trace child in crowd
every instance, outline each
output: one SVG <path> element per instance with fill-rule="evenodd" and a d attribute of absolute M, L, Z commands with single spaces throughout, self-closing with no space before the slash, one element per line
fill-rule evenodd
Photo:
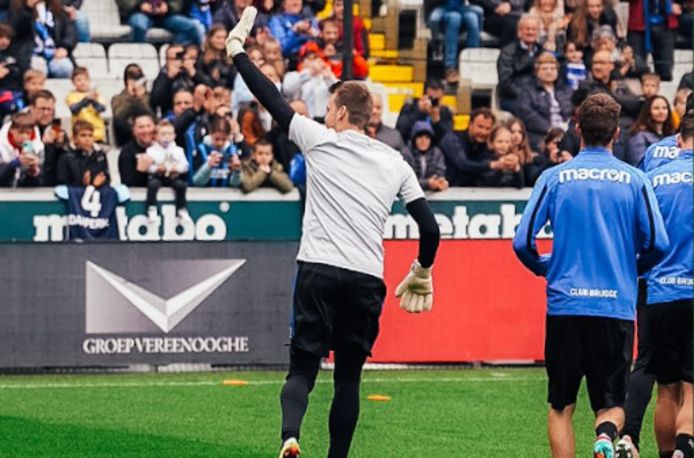
<path fill-rule="evenodd" d="M 541 156 L 545 162 L 544 167 L 546 169 L 562 163 L 572 159 L 574 157 L 567 151 L 561 151 L 559 146 L 564 136 L 565 132 L 560 128 L 551 128 L 544 137 L 541 146 Z"/>
<path fill-rule="evenodd" d="M 320 23 L 320 37 L 319 41 L 322 47 L 323 55 L 328 62 L 334 74 L 337 78 L 341 78 L 343 62 L 342 53 L 342 44 L 339 39 L 339 25 L 335 19 L 326 19 Z M 368 64 L 364 57 L 353 50 L 353 77 L 359 79 L 365 79 L 368 75 Z"/>
<path fill-rule="evenodd" d="M 93 186 L 97 188 L 110 183 L 107 158 L 104 152 L 95 149 L 95 128 L 87 121 L 79 119 L 73 125 L 73 133 L 72 142 L 75 147 L 66 154 L 62 155 L 58 161 L 56 183 L 60 185 L 75 186 Z"/>
<path fill-rule="evenodd" d="M 232 125 L 226 117 L 215 117 L 211 123 L 209 134 L 198 147 L 197 149 L 204 163 L 194 175 L 193 182 L 196 186 L 227 187 L 239 187 L 241 182 L 240 177 L 241 163 L 238 145 L 232 140 L 241 140 L 237 127 L 235 135 L 232 131 Z"/>
<path fill-rule="evenodd" d="M 581 82 L 587 78 L 587 71 L 586 66 L 583 60 L 583 50 L 573 41 L 567 41 L 564 47 L 565 62 L 564 62 L 561 74 L 565 75 L 564 79 L 566 86 L 574 90 L 578 89 Z"/>
<path fill-rule="evenodd" d="M 219 106 L 231 107 L 232 96 L 231 91 L 228 87 L 222 86 L 217 86 L 212 89 L 216 105 Z"/>
<path fill-rule="evenodd" d="M 435 146 L 435 137 L 434 130 L 428 121 L 417 121 L 413 127 L 411 144 L 409 149 L 405 148 L 402 152 L 404 158 L 414 171 L 423 190 L 432 191 L 445 191 L 449 185 L 445 178 L 446 168 L 443 154 L 439 148 Z"/>
<path fill-rule="evenodd" d="M 642 94 L 644 98 L 648 98 L 659 94 L 660 90 L 660 84 L 661 80 L 659 75 L 655 73 L 649 72 L 642 75 L 641 80 L 641 86 Z"/>
<path fill-rule="evenodd" d="M 28 107 L 34 95 L 38 92 L 45 89 L 46 75 L 36 70 L 30 69 L 23 74 L 23 94 L 16 102 L 16 110 L 20 111 Z"/>
<path fill-rule="evenodd" d="M 5 124 L 0 130 L 0 187 L 28 187 L 41 186 L 41 170 L 44 154 L 44 146 L 37 133 L 35 121 L 32 115 L 28 113 L 15 113 L 12 117 L 10 122 Z"/>
<path fill-rule="evenodd" d="M 319 55 L 320 50 L 315 46 L 302 48 L 297 72 L 288 72 L 283 83 L 283 93 L 291 100 L 300 99 L 305 101 L 308 108 L 309 117 L 322 119 L 325 115 L 328 100 L 330 96 L 329 89 L 337 80 L 330 67 Z"/>
<path fill-rule="evenodd" d="M 544 49 L 553 52 L 557 50 L 557 39 L 560 34 L 565 31 L 568 24 L 568 20 L 564 13 L 563 1 L 559 0 L 535 0 L 528 14 L 537 18 L 540 24 L 539 43 L 541 43 Z"/>
<path fill-rule="evenodd" d="M 95 88 L 91 88 L 91 80 L 87 69 L 83 67 L 76 67 L 71 78 L 74 88 L 67 96 L 66 101 L 72 114 L 72 120 L 73 126 L 77 120 L 87 121 L 93 126 L 94 136 L 94 140 L 100 143 L 104 143 L 106 139 L 106 134 L 105 123 L 101 115 L 106 109 L 105 102 Z"/>
<path fill-rule="evenodd" d="M 13 31 L 12 27 L 6 24 L 0 23 L 0 120 L 12 112 L 16 109 L 16 99 L 21 98 L 21 87 L 22 79 L 17 59 L 8 52 L 13 36 Z"/>
<path fill-rule="evenodd" d="M 488 147 L 496 159 L 507 158 L 513 159 L 516 164 L 512 170 L 491 170 L 483 175 L 480 182 L 480 186 L 495 187 L 515 187 L 520 188 L 524 187 L 525 183 L 522 166 L 519 157 L 513 153 L 512 146 L 512 133 L 507 127 L 500 125 L 492 130 L 488 143 Z"/>
<path fill-rule="evenodd" d="M 163 185 L 172 186 L 175 196 L 175 204 L 179 221 L 190 224 L 192 220 L 187 210 L 186 195 L 186 182 L 182 177 L 189 169 L 188 161 L 182 148 L 175 144 L 175 130 L 173 124 L 167 120 L 162 120 L 157 124 L 156 135 L 156 141 L 145 152 L 152 162 L 149 168 L 149 177 L 147 187 L 147 195 L 146 202 L 148 215 L 150 222 L 157 222 L 157 195 L 159 188 Z"/>
<path fill-rule="evenodd" d="M 283 193 L 287 193 L 293 189 L 293 184 L 288 175 L 284 172 L 281 164 L 274 160 L 273 148 L 271 144 L 264 140 L 258 140 L 253 146 L 251 158 L 242 163 L 241 182 L 241 187 L 244 192 L 248 193 L 262 186 L 272 187 Z"/>
<path fill-rule="evenodd" d="M 688 88 L 682 88 L 677 91 L 673 103 L 673 119 L 675 123 L 676 128 L 678 128 L 681 120 L 685 114 L 686 110 L 686 104 L 688 96 L 692 93 L 692 90 Z"/>
<path fill-rule="evenodd" d="M 262 53 L 266 62 L 276 67 L 276 70 L 280 77 L 283 77 L 285 72 L 285 65 L 281 46 L 278 40 L 274 39 L 268 39 L 263 42 L 262 47 Z"/>

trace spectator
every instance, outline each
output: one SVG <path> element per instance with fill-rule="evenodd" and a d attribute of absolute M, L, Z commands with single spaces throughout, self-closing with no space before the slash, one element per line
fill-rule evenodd
<path fill-rule="evenodd" d="M 181 114 L 175 118 L 173 122 L 176 134 L 176 143 L 183 148 L 189 165 L 190 170 L 196 170 L 202 165 L 202 161 L 197 152 L 197 147 L 204 139 L 208 133 L 211 120 L 218 110 L 220 108 L 215 97 L 212 89 L 205 85 L 197 85 L 193 93 L 193 105 L 192 109 L 186 110 Z M 192 174 L 188 174 L 189 182 L 192 185 Z"/>
<path fill-rule="evenodd" d="M 640 162 L 647 148 L 661 139 L 668 136 L 674 135 L 675 131 L 670 106 L 667 100 L 664 96 L 657 95 L 647 99 L 643 107 L 637 120 L 631 129 L 626 158 L 626 162 L 634 166 Z"/>
<path fill-rule="evenodd" d="M 212 120 L 209 134 L 198 147 L 198 153 L 204 163 L 196 172 L 193 178 L 193 182 L 196 186 L 227 187 L 240 187 L 240 176 L 241 164 L 236 143 L 240 134 L 237 130 L 236 138 L 232 133 L 232 125 L 226 117 L 217 117 Z"/>
<path fill-rule="evenodd" d="M 560 145 L 563 139 L 564 131 L 558 128 L 552 128 L 546 134 L 541 145 L 541 153 L 540 157 L 543 163 L 543 169 L 546 170 L 546 169 L 560 164 L 572 159 L 573 155 L 565 150 L 561 150 Z"/>
<path fill-rule="evenodd" d="M 690 71 L 682 76 L 678 86 L 678 90 L 681 89 L 687 89 L 694 90 L 693 77 L 693 73 Z"/>
<path fill-rule="evenodd" d="M 481 6 L 484 11 L 484 30 L 489 33 L 499 37 L 502 47 L 507 45 L 514 41 L 520 18 L 524 11 L 526 2 L 525 0 L 473 0 L 473 3 Z"/>
<path fill-rule="evenodd" d="M 116 145 L 120 146 L 125 144 L 132 140 L 132 122 L 133 118 L 136 114 L 147 113 L 151 112 L 150 108 L 149 95 L 146 90 L 146 80 L 141 68 L 136 64 L 129 64 L 124 70 L 125 89 L 111 100 L 115 139 Z"/>
<path fill-rule="evenodd" d="M 641 102 L 636 95 L 634 95 L 626 85 L 617 81 L 613 81 L 613 71 L 615 67 L 608 50 L 600 50 L 595 53 L 591 65 L 591 72 L 588 78 L 581 83 L 578 90 L 578 95 L 574 94 L 574 97 L 584 98 L 593 93 L 600 92 L 604 92 L 609 94 L 619 103 L 622 108 L 621 125 L 623 129 L 628 129 L 638 115 L 641 107 Z M 574 106 L 578 106 L 575 99 Z"/>
<path fill-rule="evenodd" d="M 282 47 L 283 55 L 291 60 L 296 60 L 299 50 L 306 42 L 319 36 L 319 30 L 314 18 L 304 16 L 302 12 L 302 4 L 301 0 L 282 0 L 282 12 L 272 16 L 269 21 L 269 27 L 271 35 L 279 41 Z"/>
<path fill-rule="evenodd" d="M 405 148 L 405 144 L 399 131 L 384 125 L 382 121 L 383 99 L 379 93 L 372 92 L 372 97 L 373 101 L 372 106 L 372 114 L 366 128 L 367 135 L 384 143 L 397 151 L 402 153 Z"/>
<path fill-rule="evenodd" d="M 635 56 L 631 47 L 626 44 L 621 50 L 617 45 L 617 39 L 612 29 L 606 25 L 602 25 L 594 31 L 591 43 L 592 54 L 600 50 L 604 50 L 608 51 L 618 73 L 615 76 L 622 78 L 640 78 L 642 74 L 648 71 L 648 66 L 639 56 Z"/>
<path fill-rule="evenodd" d="M 522 121 L 517 118 L 511 118 L 502 124 L 511 132 L 511 152 L 519 158 L 520 164 L 523 170 L 524 182 L 525 186 L 533 186 L 544 169 L 544 162 L 538 154 L 531 149 L 528 139 L 527 131 Z"/>
<path fill-rule="evenodd" d="M 58 163 L 61 157 L 67 153 L 68 147 L 67 135 L 65 131 L 62 127 L 59 119 L 55 119 L 55 108 L 56 100 L 52 93 L 46 90 L 40 90 L 33 95 L 29 108 L 29 112 L 36 122 L 36 137 L 41 139 L 44 146 L 44 160 L 42 174 L 42 186 L 54 186 L 56 183 Z"/>
<path fill-rule="evenodd" d="M 231 104 L 231 89 L 227 87 L 223 86 L 215 86 L 212 90 L 214 99 L 216 104 L 218 108 L 223 106 L 230 108 Z"/>
<path fill-rule="evenodd" d="M 58 164 L 56 184 L 79 187 L 84 186 L 93 186 L 97 188 L 110 183 L 108 163 L 106 155 L 101 151 L 95 149 L 94 129 L 90 123 L 81 119 L 74 123 L 72 140 L 74 148 L 60 158 Z"/>
<path fill-rule="evenodd" d="M 459 76 L 457 68 L 458 62 L 458 43 L 461 24 L 467 32 L 465 48 L 475 48 L 480 46 L 481 41 L 480 36 L 482 28 L 484 12 L 481 7 L 474 5 L 467 5 L 461 0 L 438 0 L 434 9 L 429 16 L 428 25 L 435 40 L 443 35 L 444 45 L 444 56 L 445 78 L 447 82 L 453 84 L 458 82 Z"/>
<path fill-rule="evenodd" d="M 239 19 L 245 8 L 253 3 L 252 0 L 220 0 L 221 3 L 214 14 L 214 23 L 223 25 L 227 30 L 231 30 L 237 24 Z M 268 15 L 259 8 L 255 21 L 252 36 L 256 36 L 259 30 L 262 30 L 266 28 L 268 23 Z"/>
<path fill-rule="evenodd" d="M 233 87 L 235 73 L 231 62 L 226 54 L 225 43 L 227 32 L 223 25 L 215 24 L 210 30 L 207 35 L 202 55 L 199 59 L 197 68 L 201 76 L 201 83 L 213 87 L 219 85 L 231 88 Z"/>
<path fill-rule="evenodd" d="M 330 67 L 320 56 L 317 47 L 313 42 L 302 49 L 302 55 L 300 63 L 295 72 L 290 72 L 285 75 L 283 86 L 283 92 L 290 100 L 299 98 L 305 101 L 308 108 L 309 117 L 322 119 L 325 115 L 328 100 L 330 96 L 329 89 L 337 80 Z"/>
<path fill-rule="evenodd" d="M 262 43 L 261 49 L 266 62 L 275 66 L 278 74 L 283 78 L 285 74 L 285 68 L 284 59 L 282 55 L 282 49 L 279 41 L 273 38 L 268 38 Z"/>
<path fill-rule="evenodd" d="M 488 147 L 491 154 L 498 161 L 504 161 L 509 166 L 498 169 L 489 169 L 482 174 L 477 184 L 478 186 L 493 187 L 512 187 L 522 188 L 524 185 L 523 169 L 520 162 L 520 158 L 514 153 L 511 147 L 511 132 L 504 125 L 499 125 L 492 130 L 489 138 Z"/>
<path fill-rule="evenodd" d="M 63 10 L 60 0 L 13 0 L 10 17 L 11 24 L 15 32 L 15 36 L 12 45 L 12 54 L 17 58 L 20 69 L 25 70 L 30 67 L 54 78 L 70 78 L 74 67 L 71 58 L 71 52 L 77 42 L 77 36 L 74 24 Z"/>
<path fill-rule="evenodd" d="M 445 177 L 446 171 L 444 156 L 440 149 L 435 146 L 435 138 L 432 126 L 426 121 L 417 121 L 413 128 L 413 133 L 410 147 L 402 150 L 402 154 L 407 163 L 411 166 L 414 171 L 423 190 L 428 191 L 445 191 L 448 187 L 448 183 Z"/>
<path fill-rule="evenodd" d="M 416 98 L 403 106 L 399 114 L 396 124 L 396 128 L 401 134 L 406 143 L 411 139 L 411 131 L 416 121 L 425 120 L 431 122 L 438 138 L 443 138 L 443 134 L 448 130 L 452 130 L 453 124 L 453 114 L 449 108 L 441 104 L 441 100 L 444 94 L 444 90 L 442 82 L 436 79 L 430 79 L 425 83 L 424 90 L 425 94 L 421 98 Z M 436 129 L 440 126 L 440 130 Z"/>
<path fill-rule="evenodd" d="M 162 116 L 166 116 L 171 110 L 172 106 L 173 95 L 180 90 L 185 89 L 192 90 L 196 83 L 205 80 L 196 68 L 197 54 L 196 48 L 192 48 L 188 52 L 182 45 L 170 45 L 166 51 L 166 61 L 164 66 L 153 83 L 151 96 L 149 98 L 152 110 L 156 113 L 159 112 Z"/>
<path fill-rule="evenodd" d="M 683 12 L 680 4 L 674 1 L 667 1 L 661 2 L 657 1 L 629 0 L 628 41 L 637 56 L 646 62 L 648 54 L 652 54 L 655 70 L 663 81 L 672 81 L 672 75 L 676 31 L 678 24 L 677 16 Z"/>
<path fill-rule="evenodd" d="M 215 0 L 191 0 L 190 5 L 189 16 L 198 23 L 198 28 L 202 27 L 201 32 L 204 34 L 209 30 L 213 23 L 212 4 Z"/>
<path fill-rule="evenodd" d="M 520 88 L 532 80 L 534 63 L 534 59 L 541 49 L 537 42 L 539 30 L 539 19 L 526 14 L 522 16 L 518 24 L 518 40 L 503 47 L 497 62 L 497 67 L 499 83 L 498 88 L 501 108 L 516 114 L 517 100 L 520 92 Z"/>
<path fill-rule="evenodd" d="M 89 20 L 86 13 L 80 10 L 84 0 L 62 0 L 63 8 L 69 19 L 74 22 L 78 41 L 87 43 L 91 41 L 90 27 Z"/>
<path fill-rule="evenodd" d="M 467 131 L 458 134 L 450 128 L 439 142 L 439 147 L 444 154 L 446 165 L 446 179 L 452 187 L 462 186 L 477 186 L 482 179 L 482 175 L 488 172 L 503 169 L 511 169 L 515 166 L 510 159 L 497 160 L 488 148 L 488 141 L 496 119 L 489 108 L 480 108 L 473 111 L 470 116 L 470 123 Z"/>
<path fill-rule="evenodd" d="M 0 23 L 0 121 L 8 114 L 16 110 L 18 100 L 21 99 L 21 92 L 22 82 L 20 69 L 17 60 L 8 52 L 14 32 L 11 27 L 7 24 Z"/>
<path fill-rule="evenodd" d="M 558 63 L 555 57 L 548 53 L 542 53 L 535 62 L 535 79 L 522 87 L 518 101 L 517 115 L 523 122 L 528 130 L 530 144 L 533 149 L 538 150 L 540 141 L 551 127 L 567 128 L 569 118 L 572 114 L 573 108 L 571 101 L 571 90 L 556 84 L 558 77 Z"/>
<path fill-rule="evenodd" d="M 194 100 L 193 92 L 189 89 L 181 88 L 173 95 L 173 108 L 171 112 L 169 112 L 165 118 L 175 124 L 175 121 L 188 110 L 193 108 Z M 177 142 L 180 147 L 179 138 L 179 132 L 177 132 Z"/>
<path fill-rule="evenodd" d="M 251 93 L 241 75 L 234 79 L 232 105 L 232 113 L 237 116 L 241 105 L 248 103 L 254 100 L 253 94 Z M 261 49 L 259 47 L 249 46 L 247 49 L 247 53 L 252 62 L 259 68 L 266 63 L 265 62 Z"/>
<path fill-rule="evenodd" d="M 560 80 L 572 91 L 577 89 L 582 81 L 586 79 L 587 73 L 586 66 L 583 60 L 583 53 L 582 49 L 578 47 L 576 43 L 572 41 L 567 41 L 564 47 L 564 55 L 565 59 L 560 68 Z"/>
<path fill-rule="evenodd" d="M 686 112 L 686 103 L 688 96 L 692 93 L 692 89 L 682 88 L 677 91 L 673 103 L 673 116 L 674 120 L 675 128 L 678 129 L 680 124 L 681 119 L 683 118 Z"/>
<path fill-rule="evenodd" d="M 538 41 L 546 51 L 555 52 L 558 48 L 556 39 L 561 38 L 559 49 L 565 37 L 565 30 L 568 24 L 568 18 L 564 13 L 563 1 L 559 0 L 534 0 L 532 8 L 529 10 L 529 14 L 537 18 L 540 24 L 539 37 Z"/>
<path fill-rule="evenodd" d="M 358 55 L 366 59 L 370 57 L 368 32 L 363 20 L 361 19 L 359 15 L 353 15 L 353 39 L 354 49 Z M 331 17 L 339 26 L 339 33 L 338 40 L 342 42 L 344 35 L 343 27 L 344 21 L 344 0 L 334 0 L 332 5 L 333 9 L 333 13 Z"/>
<path fill-rule="evenodd" d="M 262 186 L 272 187 L 283 193 L 290 192 L 293 188 L 293 183 L 280 164 L 274 160 L 272 145 L 268 142 L 264 140 L 258 140 L 253 146 L 251 158 L 246 160 L 242 163 L 241 186 L 242 190 L 247 193 L 252 191 Z"/>
<path fill-rule="evenodd" d="M 197 25 L 195 20 L 182 15 L 183 0 L 116 0 L 122 20 L 130 25 L 133 29 L 133 42 L 144 43 L 146 39 L 146 32 L 153 27 L 162 27 L 174 35 L 174 42 L 181 44 L 193 43 L 199 45 L 203 44 L 204 32 Z"/>
<path fill-rule="evenodd" d="M 36 70 L 30 69 L 23 74 L 23 91 L 21 96 L 16 101 L 16 108 L 19 112 L 28 106 L 34 95 L 40 91 L 45 89 L 46 75 Z"/>
<path fill-rule="evenodd" d="M 146 151 L 153 143 L 155 131 L 155 125 L 154 120 L 151 114 L 147 112 L 134 116 L 132 131 L 132 139 L 124 146 L 119 155 L 118 164 L 119 172 L 122 184 L 133 187 L 147 187 L 148 176 L 147 172 L 152 162 L 151 158 L 147 156 Z"/>
<path fill-rule="evenodd" d="M 572 41 L 582 50 L 586 62 L 590 63 L 592 55 L 591 42 L 594 32 L 602 25 L 608 25 L 612 30 L 616 37 L 617 19 L 616 13 L 610 8 L 605 6 L 604 0 L 585 0 L 579 3 L 578 9 L 574 13 L 568 27 L 567 34 L 568 40 Z"/>
<path fill-rule="evenodd" d="M 73 127 L 77 120 L 87 121 L 92 127 L 94 140 L 103 144 L 106 140 L 105 123 L 101 115 L 106 109 L 105 102 L 95 88 L 91 86 L 91 82 L 87 68 L 78 67 L 73 71 L 72 80 L 75 89 L 69 93 L 66 99 L 66 102 L 72 114 L 72 119 Z"/>
<path fill-rule="evenodd" d="M 652 97 L 659 94 L 660 90 L 660 77 L 655 73 L 645 73 L 641 78 L 641 88 L 643 97 L 646 98 Z"/>
<path fill-rule="evenodd" d="M 292 162 L 296 156 L 302 154 L 297 145 L 289 140 L 288 133 L 278 125 L 276 123 L 273 128 L 266 134 L 265 139 L 272 144 L 275 159 L 281 164 L 284 170 L 290 171 L 290 176 L 295 184 L 297 183 L 291 173 Z M 309 116 L 307 104 L 302 99 L 296 99 L 289 103 L 297 114 L 305 116 Z M 305 179 L 305 163 L 302 162 L 304 169 L 303 175 Z M 302 183 L 305 185 L 305 181 Z M 301 160 L 303 161 L 303 156 Z"/>
<path fill-rule="evenodd" d="M 688 1 L 682 1 L 681 4 L 682 12 L 678 19 L 679 26 L 678 31 L 679 38 L 683 39 L 683 44 L 682 48 L 687 49 L 692 49 L 693 45 L 692 40 L 692 31 L 694 28 L 694 3 L 690 0 Z"/>
<path fill-rule="evenodd" d="M 30 113 L 15 113 L 12 117 L 10 122 L 6 123 L 0 130 L 0 187 L 32 187 L 41 186 L 41 164 L 43 159 L 44 147 L 41 141 L 36 134 L 35 121 Z"/>
<path fill-rule="evenodd" d="M 157 194 L 162 185 L 171 186 L 174 192 L 177 217 L 181 223 L 191 223 L 192 219 L 187 211 L 186 194 L 186 181 L 180 176 L 188 172 L 189 166 L 183 149 L 175 144 L 175 128 L 168 120 L 162 120 L 157 123 L 155 142 L 147 148 L 146 154 L 152 160 L 149 169 L 149 177 L 147 185 L 147 195 L 146 199 L 147 213 L 150 222 L 157 222 Z"/>
<path fill-rule="evenodd" d="M 320 40 L 323 45 L 323 54 L 330 66 L 334 75 L 338 78 L 342 78 L 343 62 L 342 44 L 339 40 L 339 24 L 334 19 L 326 19 L 320 23 Z M 368 75 L 368 64 L 364 58 L 355 51 L 353 53 L 352 77 L 358 79 L 365 79 Z M 306 46 L 314 44 L 310 42 Z"/>

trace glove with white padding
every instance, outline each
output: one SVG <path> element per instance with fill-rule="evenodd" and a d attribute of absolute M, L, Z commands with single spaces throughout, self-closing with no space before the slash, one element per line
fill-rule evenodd
<path fill-rule="evenodd" d="M 239 21 L 233 29 L 229 33 L 226 42 L 227 57 L 232 58 L 238 54 L 245 52 L 244 47 L 246 40 L 251 33 L 257 13 L 257 9 L 253 6 L 249 6 L 244 9 L 242 16 Z"/>
<path fill-rule="evenodd" d="M 396 288 L 396 297 L 401 298 L 400 307 L 410 313 L 418 313 L 431 310 L 433 303 L 433 285 L 431 273 L 432 267 L 426 268 L 421 266 L 418 260 L 414 260 L 410 270 L 406 276 Z"/>

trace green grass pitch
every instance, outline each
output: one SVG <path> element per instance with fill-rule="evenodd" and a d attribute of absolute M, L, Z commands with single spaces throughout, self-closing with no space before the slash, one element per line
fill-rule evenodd
<path fill-rule="evenodd" d="M 279 446 L 279 394 L 284 372 L 213 372 L 212 373 L 0 376 L 0 457 L 275 457 Z M 434 457 L 548 457 L 549 453 L 545 422 L 546 408 L 546 381 L 544 369 L 518 369 L 366 371 L 362 388 L 362 407 L 360 420 L 350 456 L 371 458 L 413 456 Z M 312 395 L 301 442 L 305 458 L 324 457 L 327 451 L 327 414 L 332 391 L 330 371 L 323 371 Z M 591 456 L 592 416 L 583 387 L 576 416 L 577 457 Z M 642 456 L 655 456 L 651 405 L 644 424 Z M 223 386 L 222 381 L 229 378 L 249 380 L 249 385 L 244 387 Z M 377 393 L 392 396 L 391 402 L 368 402 L 365 396 Z"/>

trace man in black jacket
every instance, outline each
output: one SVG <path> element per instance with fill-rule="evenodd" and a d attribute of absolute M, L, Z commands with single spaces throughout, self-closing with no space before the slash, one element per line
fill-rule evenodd
<path fill-rule="evenodd" d="M 54 125 L 56 100 L 54 96 L 50 91 L 44 90 L 39 90 L 32 98 L 30 102 L 29 111 L 35 120 L 42 141 L 45 147 L 44 151 L 45 155 L 42 174 L 44 186 L 54 186 L 56 183 L 57 167 L 59 160 L 67 151 L 68 146 L 66 133 L 57 122 Z"/>
<path fill-rule="evenodd" d="M 133 124 L 133 139 L 124 146 L 120 153 L 118 160 L 118 165 L 121 183 L 127 186 L 136 187 L 146 187 L 148 180 L 148 174 L 144 171 L 148 169 L 151 164 L 151 159 L 146 154 L 146 150 L 152 143 L 154 139 L 155 129 L 155 124 L 154 119 L 150 113 L 143 113 L 134 117 Z"/>
<path fill-rule="evenodd" d="M 195 86 L 197 72 L 194 61 L 192 64 L 184 63 L 185 51 L 182 45 L 173 45 L 166 49 L 166 62 L 153 84 L 152 91 L 150 95 L 150 103 L 152 108 L 155 113 L 159 112 L 162 117 L 167 115 L 172 109 L 172 103 L 173 97 L 179 90 L 186 89 L 192 91 Z"/>
<path fill-rule="evenodd" d="M 507 45 L 502 49 L 497 62 L 498 80 L 498 89 L 501 108 L 515 114 L 518 96 L 522 86 L 532 80 L 534 68 L 534 62 L 541 49 L 537 42 L 540 24 L 538 18 L 526 14 L 522 16 L 518 24 L 518 39 L 512 43 Z"/>
<path fill-rule="evenodd" d="M 382 109 L 383 101 L 381 95 L 376 93 L 372 93 L 373 105 L 372 115 L 367 125 L 366 130 L 367 135 L 384 143 L 397 151 L 402 152 L 407 148 L 399 131 L 382 124 Z"/>
<path fill-rule="evenodd" d="M 512 165 L 502 158 L 497 160 L 493 153 L 489 151 L 487 144 L 496 119 L 492 112 L 487 108 L 480 108 L 473 111 L 470 116 L 470 124 L 467 131 L 460 133 L 449 130 L 443 136 L 438 145 L 444 154 L 446 165 L 446 177 L 450 186 L 454 187 L 478 185 L 484 175 L 493 170 L 502 170 L 511 169 Z M 436 129 L 439 136 L 441 129 Z"/>
<path fill-rule="evenodd" d="M 56 184 L 71 186 L 87 186 L 92 185 L 96 187 L 109 184 L 110 180 L 107 159 L 103 152 L 94 149 L 94 128 L 88 121 L 78 120 L 73 127 L 73 141 L 75 149 L 62 156 L 58 162 L 58 167 Z"/>
<path fill-rule="evenodd" d="M 429 121 L 433 123 L 440 121 L 433 119 L 438 117 L 447 130 L 453 128 L 453 114 L 449 108 L 440 104 L 441 100 L 444 94 L 444 88 L 442 82 L 436 79 L 431 79 L 426 82 L 424 89 L 425 94 L 421 98 L 416 98 L 402 107 L 396 123 L 396 129 L 399 130 L 406 144 L 411 138 L 412 128 L 417 121 Z"/>

